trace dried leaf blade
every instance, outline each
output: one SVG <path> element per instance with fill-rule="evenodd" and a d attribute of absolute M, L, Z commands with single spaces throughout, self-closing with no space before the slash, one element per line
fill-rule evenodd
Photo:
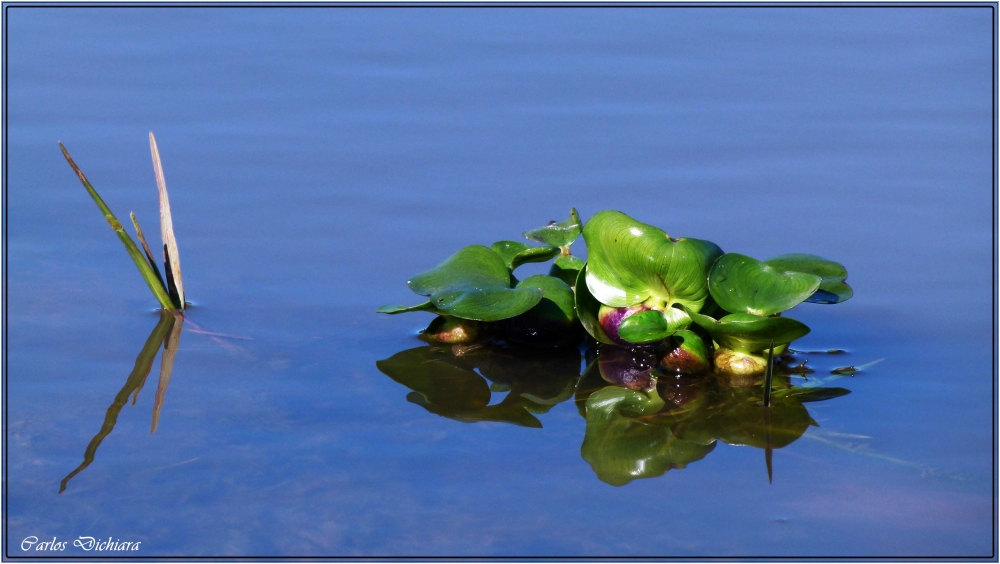
<path fill-rule="evenodd" d="M 158 191 L 162 240 L 166 248 L 169 266 L 168 280 L 172 277 L 173 283 L 176 287 L 178 300 L 177 308 L 183 312 L 185 305 L 185 295 L 181 273 L 179 254 L 173 228 L 170 204 L 162 164 L 154 135 L 150 131 L 149 136 L 152 159 Z"/>

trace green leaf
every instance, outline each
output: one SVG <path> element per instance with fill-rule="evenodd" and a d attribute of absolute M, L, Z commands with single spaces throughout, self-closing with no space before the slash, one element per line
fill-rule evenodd
<path fill-rule="evenodd" d="M 622 321 L 618 329 L 620 338 L 631 343 L 638 344 L 650 343 L 663 340 L 684 327 L 690 324 L 690 317 L 682 310 L 670 307 L 666 311 L 650 310 L 629 316 Z"/>
<path fill-rule="evenodd" d="M 821 282 L 821 277 L 809 273 L 781 271 L 765 263 L 744 255 L 729 252 L 717 260 L 712 268 L 708 278 L 711 295 L 717 304 L 728 312 L 737 313 L 747 313 L 759 316 L 769 316 L 789 309 L 810 297 L 818 288 Z"/>
<path fill-rule="evenodd" d="M 666 310 L 670 305 L 681 304 L 698 312 L 709 294 L 706 280 L 711 265 L 723 252 L 714 243 L 696 239 L 673 239 L 660 229 L 637 221 L 617 211 L 602 211 L 587 222 L 583 234 L 587 245 L 589 258 L 586 269 L 586 281 L 591 294 L 599 301 L 611 307 L 623 307 L 644 303 L 654 309 Z"/>
<path fill-rule="evenodd" d="M 441 314 L 441 312 L 429 301 L 413 306 L 391 305 L 385 305 L 378 308 L 377 313 L 380 313 L 392 315 L 401 313 L 417 311 L 424 311 Z"/>
<path fill-rule="evenodd" d="M 558 247 L 567 247 L 577 239 L 581 233 L 582 224 L 575 208 L 571 208 L 570 216 L 566 221 L 558 222 L 552 221 L 546 226 L 528 231 L 522 234 L 527 239 Z"/>
<path fill-rule="evenodd" d="M 172 300 L 167 290 L 160 279 L 158 272 L 154 271 L 134 242 L 94 188 L 73 160 L 64 146 L 59 142 L 63 155 L 103 214 L 106 220 L 115 232 L 138 269 L 144 280 L 162 307 L 169 311 L 179 309 Z"/>
<path fill-rule="evenodd" d="M 617 344 L 609 338 L 599 321 L 599 311 L 602 304 L 598 301 L 590 294 L 586 281 L 586 268 L 579 270 L 578 278 L 575 287 L 575 295 L 577 315 L 581 323 L 588 334 L 600 343 L 611 345 Z"/>
<path fill-rule="evenodd" d="M 574 294 L 572 289 L 560 279 L 545 275 L 533 275 L 519 282 L 516 288 L 521 289 L 537 288 L 543 292 L 543 297 L 539 303 L 523 314 L 503 321 L 499 328 L 508 341 L 521 344 L 556 346 L 578 344 L 582 336 L 577 320 Z"/>
<path fill-rule="evenodd" d="M 519 282 L 516 288 L 537 288 L 543 292 L 543 299 L 529 312 L 536 312 L 542 317 L 566 324 L 574 323 L 577 319 L 575 304 L 575 296 L 570 286 L 560 279 L 546 275 L 533 275 Z"/>
<path fill-rule="evenodd" d="M 536 288 L 512 289 L 510 272 L 506 264 L 496 252 L 484 246 L 472 245 L 462 249 L 434 268 L 411 278 L 407 284 L 415 293 L 430 297 L 430 302 L 440 311 L 457 317 L 482 321 L 496 321 L 516 316 L 534 307 L 542 298 L 542 291 Z"/>
<path fill-rule="evenodd" d="M 497 242 L 492 245 L 492 249 L 504 260 L 510 270 L 514 270 L 519 266 L 525 263 L 532 262 L 545 262 L 560 254 L 560 249 L 553 246 L 535 247 L 519 242 L 506 240 Z"/>
<path fill-rule="evenodd" d="M 765 350 L 773 339 L 775 346 L 789 343 L 809 333 L 810 329 L 799 321 L 785 317 L 758 317 L 750 314 L 738 313 L 728 315 L 718 320 L 687 310 L 693 322 L 704 329 L 720 346 L 744 353 L 752 353 Z"/>
<path fill-rule="evenodd" d="M 672 333 L 664 316 L 658 310 L 649 310 L 629 316 L 621 322 L 618 329 L 620 338 L 633 344 L 644 344 L 663 340 Z"/>
<path fill-rule="evenodd" d="M 556 258 L 547 275 L 558 278 L 562 280 L 571 287 L 575 287 L 576 281 L 580 271 L 584 268 L 585 262 L 577 257 L 570 255 L 564 255 Z"/>
<path fill-rule="evenodd" d="M 846 268 L 839 263 L 811 254 L 785 254 L 766 260 L 766 264 L 783 271 L 813 274 L 821 278 L 821 282 L 817 291 L 805 301 L 810 303 L 833 304 L 842 302 L 852 297 L 853 291 L 845 281 L 848 275 Z"/>

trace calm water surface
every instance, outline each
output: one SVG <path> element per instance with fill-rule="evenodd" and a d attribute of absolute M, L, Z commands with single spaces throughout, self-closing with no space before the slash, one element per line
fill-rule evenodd
<path fill-rule="evenodd" d="M 7 8 L 7 112 L 6 556 L 22 556 L 21 539 L 89 536 L 141 543 L 140 555 L 960 556 L 995 556 L 992 250 L 992 12 L 990 8 L 880 9 L 120 9 Z M 573 398 L 580 373 L 571 357 L 558 387 L 534 392 L 536 426 L 441 417 L 414 403 L 411 389 L 381 372 L 376 363 L 423 344 L 414 337 L 431 315 L 378 316 L 383 303 L 417 303 L 404 281 L 465 245 L 518 238 L 522 231 L 565 216 L 572 205 L 586 218 L 603 209 L 618 209 L 675 235 L 711 239 L 724 249 L 763 258 L 786 252 L 816 253 L 845 263 L 856 297 L 835 307 L 805 304 L 792 313 L 813 328 L 797 349 L 846 349 L 846 355 L 800 354 L 823 380 L 837 367 L 885 360 L 835 384 L 851 394 L 805 405 L 817 425 L 773 454 L 773 484 L 768 482 L 763 449 L 717 442 L 702 458 L 660 475 L 612 486 L 580 452 L 587 426 Z M 61 139 L 121 220 L 133 209 L 155 239 L 157 211 L 146 133 L 156 132 L 166 171 L 188 296 L 195 303 L 180 334 L 171 378 L 157 403 L 158 358 L 134 405 L 128 397 L 92 463 L 59 490 L 101 427 L 159 319 L 154 300 L 57 149 Z M 489 405 L 516 401 L 498 378 Z M 62 555 L 93 555 L 70 545 Z"/>

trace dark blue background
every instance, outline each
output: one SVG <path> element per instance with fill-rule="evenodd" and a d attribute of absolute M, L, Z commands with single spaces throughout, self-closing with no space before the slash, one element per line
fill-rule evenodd
<path fill-rule="evenodd" d="M 217 8 L 32 8 L 7 6 L 7 556 L 18 556 L 20 539 L 90 535 L 142 542 L 141 555 L 653 555 L 990 556 L 994 546 L 992 269 L 994 8 Z M 585 424 L 570 401 L 541 416 L 542 430 L 492 423 L 463 424 L 437 417 L 404 400 L 407 390 L 376 371 L 375 361 L 419 344 L 412 336 L 429 315 L 375 316 L 383 303 L 417 303 L 404 281 L 467 244 L 517 238 L 522 231 L 565 216 L 572 205 L 586 218 L 603 209 L 618 209 L 675 235 L 710 239 L 726 250 L 764 258 L 786 252 L 818 253 L 846 264 L 856 297 L 837 307 L 803 305 L 792 313 L 814 328 L 801 348 L 846 348 L 849 356 L 810 361 L 819 370 L 886 359 L 847 383 L 852 395 L 809 407 L 819 427 L 775 455 L 775 482 L 768 486 L 761 450 L 723 445 L 690 467 L 616 489 L 599 481 L 579 453 Z M 59 479 L 75 467 L 154 324 L 152 297 L 58 151 L 61 140 L 121 220 L 132 210 L 155 235 L 156 195 L 145 135 L 151 129 L 160 142 L 193 321 L 204 329 L 250 337 L 223 347 L 186 327 L 158 430 L 147 433 L 155 372 L 135 407 L 126 407 L 90 467 L 57 496 Z"/>

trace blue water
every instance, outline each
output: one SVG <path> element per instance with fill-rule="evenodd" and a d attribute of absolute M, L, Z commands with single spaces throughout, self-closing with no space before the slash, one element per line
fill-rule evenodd
<path fill-rule="evenodd" d="M 36 555 L 19 544 L 29 536 L 69 543 L 62 557 L 95 555 L 71 544 L 81 536 L 141 543 L 138 556 L 917 556 L 996 557 L 993 288 L 993 7 L 903 8 L 33 8 L 6 6 L 6 557 Z M 675 235 L 710 239 L 728 251 L 764 258 L 793 251 L 820 254 L 846 264 L 856 297 L 836 307 L 805 304 L 790 313 L 813 328 L 798 349 L 847 349 L 847 355 L 811 355 L 809 365 L 825 378 L 833 368 L 885 360 L 836 384 L 852 390 L 847 396 L 807 405 L 818 426 L 774 455 L 774 482 L 768 483 L 762 449 L 722 444 L 689 467 L 615 488 L 599 479 L 581 454 L 585 423 L 571 399 L 537 416 L 542 429 L 492 422 L 462 423 L 432 414 L 405 399 L 410 390 L 385 376 L 374 363 L 421 344 L 414 336 L 431 315 L 376 316 L 382 303 L 419 303 L 404 282 L 469 243 L 488 244 L 565 216 L 574 205 L 584 218 L 614 208 Z M 149 434 L 159 360 L 134 405 L 126 405 L 91 463 L 58 494 L 60 481 L 77 466 L 156 323 L 155 302 L 57 148 L 61 140 L 121 220 L 134 210 L 151 238 L 156 234 L 156 195 L 146 136 L 156 132 L 170 194 L 190 309 L 155 433 Z"/>

